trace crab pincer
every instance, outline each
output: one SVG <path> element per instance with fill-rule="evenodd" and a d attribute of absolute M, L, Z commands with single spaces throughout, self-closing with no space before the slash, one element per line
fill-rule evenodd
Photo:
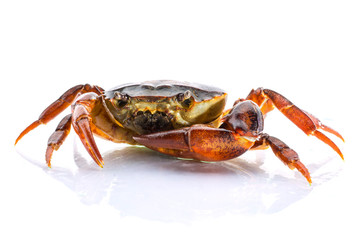
<path fill-rule="evenodd" d="M 241 101 L 235 105 L 226 117 L 223 118 L 223 124 L 218 128 L 209 127 L 204 125 L 197 125 L 187 128 L 156 133 L 133 137 L 139 143 L 157 151 L 167 154 L 179 157 L 196 159 L 203 161 L 222 161 L 234 158 L 241 155 L 252 148 L 256 143 L 271 147 L 275 155 L 286 165 L 291 169 L 297 169 L 307 180 L 311 184 L 312 181 L 308 170 L 301 162 L 297 153 L 280 140 L 263 133 L 263 120 L 261 111 L 256 104 L 251 101 Z"/>
<path fill-rule="evenodd" d="M 137 136 L 133 138 L 139 143 L 147 147 L 158 151 L 164 153 L 178 157 L 201 160 L 204 161 L 222 161 L 234 158 L 242 154 L 251 148 L 255 140 L 240 136 L 229 130 L 209 127 L 205 125 L 195 125 L 190 127 L 145 135 Z"/>

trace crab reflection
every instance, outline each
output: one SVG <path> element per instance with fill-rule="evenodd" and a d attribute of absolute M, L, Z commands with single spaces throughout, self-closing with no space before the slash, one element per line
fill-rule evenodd
<path fill-rule="evenodd" d="M 105 166 L 101 170 L 92 160 L 87 160 L 79 153 L 75 144 L 74 156 L 77 168 L 72 170 L 64 168 L 55 168 L 49 169 L 44 166 L 44 171 L 52 177 L 60 181 L 78 196 L 81 202 L 91 205 L 96 204 L 103 204 L 110 205 L 123 216 L 135 216 L 151 220 L 184 222 L 203 217 L 215 217 L 227 214 L 240 214 L 251 215 L 260 213 L 265 214 L 276 213 L 307 196 L 317 184 L 309 186 L 299 174 L 295 174 L 294 178 L 278 175 L 270 177 L 266 170 L 261 167 L 265 163 L 261 160 L 249 161 L 238 158 L 230 161 L 215 163 L 207 163 L 182 160 L 166 156 L 143 147 L 128 147 L 104 153 Z M 310 167 L 313 172 L 325 163 L 311 164 Z M 330 175 L 335 173 L 324 173 L 323 179 L 331 179 Z M 258 158 L 263 159 L 264 155 Z"/>

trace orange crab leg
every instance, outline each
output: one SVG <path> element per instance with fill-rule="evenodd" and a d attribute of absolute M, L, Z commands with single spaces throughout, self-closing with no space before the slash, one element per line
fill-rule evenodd
<path fill-rule="evenodd" d="M 147 147 L 163 153 L 178 157 L 189 158 L 205 161 L 221 161 L 231 159 L 239 156 L 251 148 L 255 141 L 255 138 L 242 137 L 235 132 L 225 129 L 212 128 L 204 125 L 195 125 L 190 127 L 180 129 L 161 132 L 133 137 L 137 142 Z"/>
<path fill-rule="evenodd" d="M 17 139 L 15 140 L 15 146 L 19 140 L 29 132 L 39 126 L 39 125 L 48 123 L 50 121 L 63 111 L 74 102 L 77 97 L 83 93 L 92 92 L 99 94 L 104 90 L 97 86 L 92 86 L 88 84 L 83 85 L 78 85 L 73 87 L 68 90 L 42 112 L 38 119 L 28 126 L 25 130 L 21 132 Z"/>
<path fill-rule="evenodd" d="M 97 146 L 94 139 L 92 131 L 92 118 L 90 114 L 91 110 L 95 107 L 98 94 L 93 93 L 89 93 L 84 95 L 73 104 L 72 109 L 72 125 L 75 131 L 79 137 L 85 148 L 90 155 L 97 164 L 101 167 L 103 167 L 104 162 Z"/>
<path fill-rule="evenodd" d="M 298 155 L 296 152 L 283 142 L 277 138 L 270 136 L 266 134 L 262 134 L 262 136 L 259 140 L 258 142 L 263 142 L 265 146 L 266 145 L 270 146 L 275 155 L 286 165 L 292 170 L 296 168 L 307 180 L 311 185 L 312 181 L 308 170 L 300 160 Z"/>
<path fill-rule="evenodd" d="M 47 150 L 46 151 L 46 162 L 49 168 L 50 166 L 51 168 L 51 160 L 52 154 L 54 150 L 58 150 L 59 148 L 65 140 L 69 133 L 71 128 L 71 124 L 72 114 L 69 114 L 64 117 L 60 122 L 57 127 L 54 133 L 49 137 Z"/>
<path fill-rule="evenodd" d="M 290 101 L 283 96 L 276 92 L 268 89 L 259 88 L 255 90 L 252 90 L 246 99 L 253 101 L 259 105 L 264 115 L 274 108 L 270 106 L 274 106 L 281 112 L 307 135 L 312 135 L 316 137 L 328 145 L 336 151 L 343 160 L 344 157 L 338 146 L 322 133 L 317 130 L 320 129 L 333 134 L 339 138 L 344 141 L 344 138 L 336 131 L 327 126 L 323 125 L 320 120 L 305 111 L 302 110 L 295 105 Z"/>

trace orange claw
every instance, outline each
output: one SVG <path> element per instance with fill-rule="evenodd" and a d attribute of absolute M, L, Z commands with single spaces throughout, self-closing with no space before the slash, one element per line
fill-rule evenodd
<path fill-rule="evenodd" d="M 189 158 L 206 161 L 221 161 L 231 159 L 239 156 L 251 148 L 254 143 L 255 139 L 243 137 L 236 133 L 227 129 L 214 128 L 203 125 L 195 125 L 190 127 L 174 130 L 155 133 L 133 137 L 137 142 L 147 147 L 155 150 L 164 153 L 178 157 Z"/>

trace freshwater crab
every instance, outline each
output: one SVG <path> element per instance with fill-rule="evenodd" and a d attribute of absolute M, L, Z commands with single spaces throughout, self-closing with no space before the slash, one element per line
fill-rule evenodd
<path fill-rule="evenodd" d="M 317 118 L 296 106 L 283 96 L 272 90 L 260 88 L 251 91 L 246 99 L 238 99 L 231 109 L 224 111 L 227 95 L 222 89 L 198 84 L 173 81 L 162 80 L 139 83 L 124 84 L 105 92 L 101 87 L 88 85 L 78 85 L 66 91 L 63 95 L 44 110 L 38 119 L 27 127 L 16 140 L 15 144 L 25 135 L 39 125 L 47 123 L 71 105 L 72 113 L 65 116 L 60 122 L 55 131 L 49 138 L 45 156 L 47 164 L 51 168 L 51 158 L 54 150 L 58 150 L 69 133 L 72 125 L 84 146 L 95 162 L 101 167 L 104 163 L 94 139 L 93 135 L 118 143 L 139 144 L 162 153 L 178 157 L 206 161 L 221 161 L 236 158 L 248 150 L 271 148 L 276 156 L 291 169 L 296 168 L 307 180 L 311 185 L 311 178 L 309 172 L 299 159 L 297 153 L 280 140 L 263 132 L 264 116 L 269 112 L 276 108 L 308 135 L 313 135 L 331 147 L 343 158 L 341 151 L 332 141 L 319 130 L 320 129 L 335 135 L 344 141 L 343 137 L 336 131 L 321 123 Z"/>

